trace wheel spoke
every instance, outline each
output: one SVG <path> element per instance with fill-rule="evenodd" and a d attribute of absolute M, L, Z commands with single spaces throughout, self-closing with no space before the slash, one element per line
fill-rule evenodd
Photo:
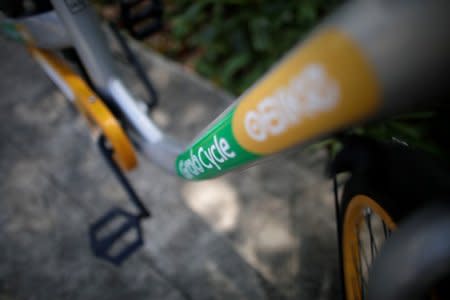
<path fill-rule="evenodd" d="M 358 247 L 361 251 L 360 252 L 362 255 L 359 256 L 363 258 L 363 260 L 364 264 L 367 270 L 369 269 L 369 264 L 368 259 L 364 250 L 363 248 L 362 250 L 361 244 L 361 240 L 359 234 L 358 236 Z"/>
<path fill-rule="evenodd" d="M 360 245 L 359 241 L 354 241 L 352 244 L 352 248 L 351 252 L 352 256 L 353 266 L 355 268 L 355 272 L 359 275 L 357 281 L 353 281 L 353 285 L 355 286 L 355 285 L 359 287 L 358 290 L 360 290 L 363 297 L 362 299 L 364 299 L 365 289 L 367 285 L 365 282 L 362 274 L 363 274 L 361 259 L 360 251 Z M 356 287 L 353 288 L 356 289 Z"/>
<path fill-rule="evenodd" d="M 384 234 L 384 238 L 387 239 L 389 235 L 387 234 L 389 234 L 388 231 L 387 225 L 382 221 L 383 232 Z"/>
<path fill-rule="evenodd" d="M 362 293 L 362 295 L 364 295 L 368 285 L 366 280 L 364 276 L 363 268 L 363 264 L 361 261 L 361 257 L 367 271 L 369 270 L 369 264 L 364 249 L 362 249 L 361 245 L 361 241 L 360 236 L 358 231 L 357 237 L 358 235 L 358 240 L 359 258 L 359 266 L 358 270 L 360 275 L 360 282 Z"/>
<path fill-rule="evenodd" d="M 372 210 L 369 208 L 368 208 L 365 213 L 365 217 L 366 221 L 367 229 L 369 233 L 370 241 L 371 259 L 371 263 L 373 260 L 375 255 L 378 251 L 377 252 L 377 247 L 373 233 L 372 222 Z"/>
<path fill-rule="evenodd" d="M 391 234 L 391 230 L 395 229 L 395 224 L 383 207 L 380 207 L 377 202 L 364 195 L 357 195 L 352 200 L 347 208 L 343 231 L 346 233 L 343 245 L 347 252 L 347 256 L 345 280 L 348 280 L 346 284 L 348 289 L 354 289 L 349 295 L 354 295 L 359 299 L 366 299 L 368 289 L 369 271 L 373 263 L 377 258 L 378 253 L 384 242 Z"/>

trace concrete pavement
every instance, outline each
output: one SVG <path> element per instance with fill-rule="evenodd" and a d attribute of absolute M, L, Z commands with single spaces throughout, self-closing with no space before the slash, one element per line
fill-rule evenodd
<path fill-rule="evenodd" d="M 0 254 L 0 299 L 271 299 L 335 299 L 337 294 L 336 255 L 331 184 L 322 176 L 327 155 L 322 152 L 297 151 L 243 171 L 205 182 L 189 183 L 167 175 L 147 161 L 140 159 L 140 168 L 129 175 L 138 192 L 155 216 L 144 225 L 145 246 L 118 269 L 94 258 L 90 253 L 87 236 L 88 225 L 114 205 L 127 207 L 125 196 L 91 141 L 84 122 L 22 48 L 0 38 L 0 121 Z M 180 67 L 134 44 L 161 96 L 161 104 L 153 114 L 159 125 L 171 134 L 187 140 L 217 116 L 232 100 L 228 95 Z M 121 70 L 136 93 L 143 95 L 141 88 L 121 56 L 117 54 Z"/>

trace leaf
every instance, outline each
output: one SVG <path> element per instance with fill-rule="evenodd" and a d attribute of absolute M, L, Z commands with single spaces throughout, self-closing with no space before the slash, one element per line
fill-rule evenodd
<path fill-rule="evenodd" d="M 413 139 L 420 139 L 420 138 L 423 134 L 423 130 L 418 126 L 412 126 L 405 123 L 400 122 L 396 121 L 391 121 L 387 123 L 394 133 L 406 138 Z"/>
<path fill-rule="evenodd" d="M 201 56 L 197 59 L 201 74 L 213 77 L 215 81 L 219 80 L 230 92 L 237 93 L 249 86 L 262 75 L 264 71 L 292 47 L 318 20 L 336 4 L 342 0 L 207 0 L 190 1 L 186 0 L 166 0 L 167 13 L 171 37 L 183 45 L 178 52 L 184 60 L 186 53 L 194 53 Z M 245 52 L 249 57 L 241 56 Z"/>
<path fill-rule="evenodd" d="M 316 6 L 313 3 L 303 2 L 302 5 L 299 5 L 297 11 L 297 17 L 300 22 L 307 23 L 311 23 L 317 20 L 318 15 Z"/>
<path fill-rule="evenodd" d="M 394 118 L 396 120 L 418 120 L 431 118 L 435 116 L 437 114 L 434 112 L 412 112 L 414 113 L 403 114 Z"/>
<path fill-rule="evenodd" d="M 236 72 L 243 68 L 245 66 L 250 62 L 251 57 L 249 53 L 245 52 L 232 57 L 227 61 L 225 63 L 223 69 L 222 75 L 221 77 L 226 81 L 230 80 Z"/>
<path fill-rule="evenodd" d="M 270 34 L 270 23 L 268 19 L 263 17 L 259 17 L 249 22 L 249 28 L 251 33 L 252 39 L 252 44 L 253 48 L 257 51 L 264 51 L 268 49 L 271 45 L 270 41 L 271 41 L 269 34 Z"/>

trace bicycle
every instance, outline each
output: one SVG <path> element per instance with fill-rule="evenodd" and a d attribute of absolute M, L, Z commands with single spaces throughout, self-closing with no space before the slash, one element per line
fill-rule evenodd
<path fill-rule="evenodd" d="M 380 118 L 409 110 L 431 98 L 440 100 L 448 95 L 448 45 L 444 42 L 449 36 L 448 4 L 443 1 L 403 3 L 363 2 L 348 4 L 315 30 L 305 42 L 299 44 L 268 73 L 187 146 L 164 134 L 139 106 L 114 69 L 114 62 L 98 21 L 84 0 L 36 2 L 39 14 L 17 19 L 4 19 L 2 26 L 9 35 L 25 43 L 33 56 L 60 89 L 86 117 L 94 128 L 99 148 L 140 212 L 134 215 L 116 207 L 91 227 L 91 244 L 96 255 L 118 265 L 142 245 L 140 222 L 151 214 L 142 203 L 123 173 L 137 166 L 136 151 L 141 153 L 169 172 L 190 180 L 207 179 L 237 169 L 357 123 Z M 350 170 L 353 177 L 346 183 L 341 205 L 336 200 L 336 208 L 345 287 L 347 299 L 363 299 L 368 289 L 370 299 L 410 299 L 434 286 L 434 294 L 448 293 L 438 280 L 448 280 L 449 265 L 448 216 L 448 179 L 445 171 L 406 146 L 395 144 L 389 145 L 362 138 L 344 137 L 344 151 L 338 154 L 331 167 L 332 174 Z M 84 79 L 57 55 L 44 49 L 61 49 L 69 46 L 75 48 Z M 371 215 L 378 215 L 378 229 L 384 237 L 400 226 L 386 242 L 379 257 L 375 260 L 377 237 L 373 236 Z M 367 222 L 369 246 L 373 268 L 366 265 L 359 230 L 363 221 Z M 420 171 L 410 166 L 410 160 L 419 161 L 418 165 L 430 171 L 434 178 L 421 191 L 411 188 L 411 184 L 425 181 Z M 114 256 L 109 250 L 130 230 L 136 230 L 138 238 Z M 97 233 L 117 217 L 125 220 L 122 226 L 105 238 L 99 240 Z M 434 237 L 430 242 L 421 242 L 418 252 L 400 256 L 409 249 L 406 245 L 416 242 L 418 236 L 424 239 Z M 158 28 L 160 20 L 138 33 L 130 17 L 129 28 L 137 37 Z M 423 259 L 412 264 L 407 261 L 423 254 L 432 245 L 436 245 L 429 261 Z M 394 273 L 390 265 L 401 260 L 403 267 L 409 267 L 405 273 Z M 386 174 L 407 179 L 401 186 L 393 185 Z M 423 197 L 432 195 L 440 201 L 432 201 L 423 207 Z M 157 4 L 149 10 L 158 15 L 160 8 Z M 392 200 L 406 198 L 415 200 L 408 203 Z M 149 86 L 150 99 L 155 99 Z M 147 105 L 150 110 L 155 101 Z M 397 168 L 403 172 L 393 173 Z"/>

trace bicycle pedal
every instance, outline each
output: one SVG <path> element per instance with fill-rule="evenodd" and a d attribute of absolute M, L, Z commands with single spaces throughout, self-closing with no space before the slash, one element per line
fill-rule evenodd
<path fill-rule="evenodd" d="M 123 25 L 134 39 L 142 40 L 162 28 L 163 6 L 161 0 L 120 0 L 121 16 L 121 20 Z"/>
<path fill-rule="evenodd" d="M 119 265 L 140 248 L 144 244 L 142 234 L 141 224 L 140 224 L 142 217 L 131 214 L 120 208 L 113 208 L 103 216 L 90 226 L 89 232 L 91 248 L 95 256 L 105 260 L 115 265 Z"/>

